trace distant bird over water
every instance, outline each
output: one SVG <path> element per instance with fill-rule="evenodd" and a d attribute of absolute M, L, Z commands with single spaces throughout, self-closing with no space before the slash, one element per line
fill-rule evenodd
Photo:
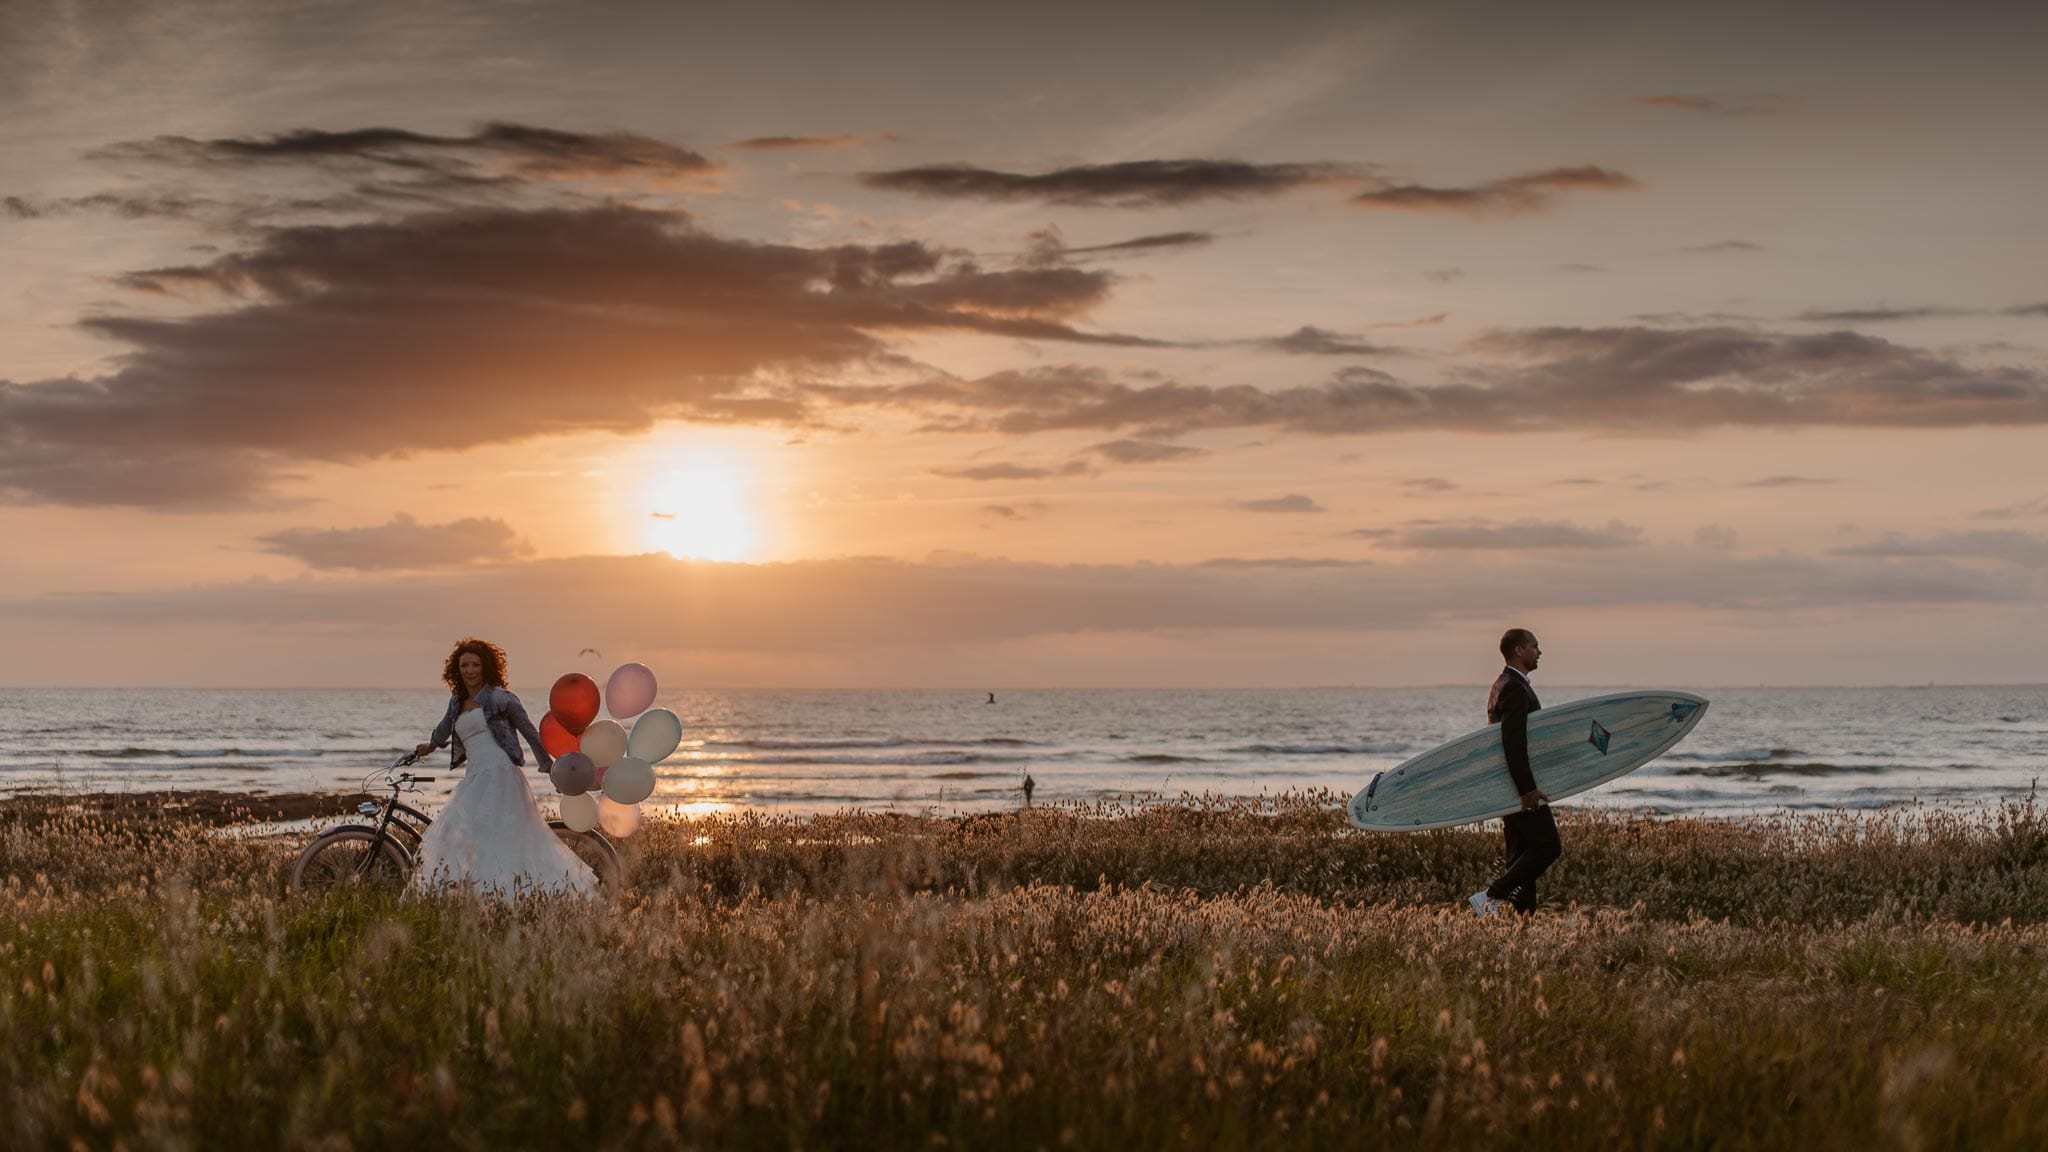
<path fill-rule="evenodd" d="M 596 648 L 586 647 L 579 652 L 579 657 L 589 655 L 594 655 L 602 659 L 603 653 Z"/>

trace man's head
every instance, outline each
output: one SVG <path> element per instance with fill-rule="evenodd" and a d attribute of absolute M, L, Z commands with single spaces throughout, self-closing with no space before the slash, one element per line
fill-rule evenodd
<path fill-rule="evenodd" d="M 1505 632 L 1500 641 L 1500 650 L 1506 664 L 1525 673 L 1535 671 L 1541 658 L 1540 646 L 1535 635 L 1527 629 L 1515 628 Z"/>

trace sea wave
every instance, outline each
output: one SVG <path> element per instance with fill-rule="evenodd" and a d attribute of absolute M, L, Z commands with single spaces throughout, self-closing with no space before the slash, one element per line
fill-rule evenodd
<path fill-rule="evenodd" d="M 55 752 L 51 755 L 113 760 L 176 759 L 233 759 L 240 758 L 289 759 L 312 758 L 335 755 L 379 755 L 392 753 L 395 749 L 389 746 L 353 748 L 286 748 L 282 747 L 177 749 L 129 746 L 117 749 L 88 749 Z"/>
<path fill-rule="evenodd" d="M 1699 763 L 1744 763 L 1763 762 L 1787 758 L 1804 754 L 1800 750 L 1791 748 L 1766 748 L 1760 747 L 1721 752 L 1689 752 L 1668 754 L 1662 759 Z"/>
<path fill-rule="evenodd" d="M 749 755 L 666 762 L 670 767 L 686 770 L 693 764 L 739 767 L 750 765 L 887 766 L 931 766 L 989 764 L 1032 764 L 1044 762 L 1046 757 L 955 751 L 909 752 L 896 755 L 844 755 L 838 756 L 794 755 Z"/>
<path fill-rule="evenodd" d="M 1229 752 L 1236 754 L 1261 755 L 1378 755 L 1393 754 L 1409 750 L 1411 744 L 1396 741 L 1372 743 L 1256 744 L 1229 748 Z"/>
<path fill-rule="evenodd" d="M 847 749 L 883 749 L 907 747 L 1045 747 L 1042 743 L 1015 738 L 1001 737 L 970 738 L 957 740 L 908 737 L 888 737 L 876 739 L 783 739 L 765 738 L 731 741 L 703 741 L 702 748 L 731 748 L 765 751 L 825 751 Z"/>
<path fill-rule="evenodd" d="M 1202 763 L 1207 762 L 1206 758 L 1159 753 L 1150 753 L 1121 757 L 1122 762 L 1138 764 L 1157 764 Z"/>
<path fill-rule="evenodd" d="M 1744 763 L 1704 765 L 1680 768 L 1670 775 L 1716 778 L 1747 777 L 1754 778 L 1770 775 L 1785 775 L 1807 777 L 1819 777 L 1839 775 L 1867 775 L 1884 773 L 1890 769 L 1874 765 L 1845 765 L 1823 762 L 1790 763 L 1778 762 L 1748 762 Z"/>

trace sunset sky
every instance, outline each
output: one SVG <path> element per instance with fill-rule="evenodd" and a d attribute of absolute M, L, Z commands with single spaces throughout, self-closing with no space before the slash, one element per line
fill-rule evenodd
<path fill-rule="evenodd" d="M 0 620 L 6 685 L 430 685 L 451 640 L 474 632 L 509 647 L 518 685 L 545 684 L 586 646 L 656 666 L 670 686 L 946 687 L 1425 684 L 1489 679 L 1503 627 L 1537 629 L 1554 683 L 1691 685 L 2048 682 L 2048 146 L 2048 7 L 2038 5 L 976 4 L 209 3 L 105 4 L 0 0 Z"/>

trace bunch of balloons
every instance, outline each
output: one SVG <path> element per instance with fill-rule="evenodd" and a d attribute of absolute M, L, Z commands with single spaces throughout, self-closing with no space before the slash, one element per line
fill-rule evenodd
<path fill-rule="evenodd" d="M 655 789 L 654 765 L 670 756 L 680 744 L 683 724 L 674 712 L 651 707 L 658 693 L 655 674 L 642 663 L 626 663 L 612 673 L 601 696 L 595 680 L 578 672 L 559 677 L 549 695 L 549 710 L 538 725 L 543 744 L 554 758 L 549 775 L 561 798 L 562 821 L 578 831 L 599 827 L 614 837 L 627 837 L 640 827 L 640 805 Z M 610 718 L 598 719 L 601 704 L 607 708 Z M 633 720 L 630 733 L 620 721 Z"/>

